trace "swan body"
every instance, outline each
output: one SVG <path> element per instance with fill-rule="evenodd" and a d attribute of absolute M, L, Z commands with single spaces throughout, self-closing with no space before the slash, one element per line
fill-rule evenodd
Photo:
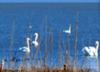
<path fill-rule="evenodd" d="M 2 71 L 4 68 L 5 60 L 3 58 L 2 61 Z"/>
<path fill-rule="evenodd" d="M 68 34 L 71 34 L 71 25 L 70 25 L 68 30 L 64 30 L 62 31 Z"/>
<path fill-rule="evenodd" d="M 22 47 L 18 50 L 21 50 L 26 53 L 30 53 L 30 49 L 26 47 Z"/>
<path fill-rule="evenodd" d="M 85 56 L 88 56 L 92 58 L 97 58 L 98 56 L 98 51 L 99 45 L 99 41 L 96 41 L 96 47 L 91 46 L 87 47 L 87 46 L 82 49 L 82 53 L 83 52 Z"/>
<path fill-rule="evenodd" d="M 27 40 L 27 46 L 19 48 L 19 50 L 20 50 L 26 53 L 30 53 L 30 43 L 29 45 L 30 38 L 25 39 Z"/>
<path fill-rule="evenodd" d="M 32 44 L 36 47 L 38 47 L 39 43 L 38 42 L 38 33 L 35 33 L 34 36 L 35 36 L 35 40 L 31 42 L 33 43 Z"/>

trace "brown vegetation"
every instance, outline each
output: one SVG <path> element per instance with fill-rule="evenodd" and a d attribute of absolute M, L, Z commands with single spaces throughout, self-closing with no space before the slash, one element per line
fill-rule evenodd
<path fill-rule="evenodd" d="M 52 69 L 46 68 L 42 69 L 40 68 L 29 70 L 27 70 L 23 69 L 19 71 L 20 70 L 3 70 L 0 72 L 76 72 L 72 70 L 74 69 L 72 68 L 67 68 L 66 70 L 66 65 L 64 65 L 63 69 Z M 77 72 L 91 72 L 91 70 L 89 69 L 77 69 Z"/>

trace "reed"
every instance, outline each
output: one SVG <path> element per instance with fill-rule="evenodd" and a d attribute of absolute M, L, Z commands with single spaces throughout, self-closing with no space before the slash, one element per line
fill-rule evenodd
<path fill-rule="evenodd" d="M 49 60 L 52 65 L 53 56 L 52 58 L 53 54 L 54 56 L 53 49 L 54 51 L 53 44 L 53 33 L 50 29 L 47 33 L 47 15 L 45 18 L 46 23 L 45 28 L 45 44 L 44 51 L 45 49 L 44 55 L 43 65 L 44 63 L 43 67 L 41 64 L 41 67 L 37 67 L 32 65 L 31 69 L 27 69 L 27 59 L 29 56 L 29 59 L 32 59 L 31 56 L 27 55 L 24 56 L 22 60 L 22 65 L 18 67 L 20 67 L 20 69 L 16 70 L 15 70 L 12 68 L 16 66 L 13 66 L 15 62 L 15 59 L 12 52 L 11 54 L 11 59 L 9 65 L 9 67 L 12 67 L 8 69 L 1 69 L 1 66 L 0 68 L 0 72 L 91 72 L 91 69 L 87 68 L 87 69 L 80 67 L 82 68 L 78 68 L 77 65 L 78 60 L 77 59 L 77 52 L 78 48 L 77 44 L 78 38 L 78 13 L 77 15 L 76 24 L 75 31 L 74 46 L 74 52 L 75 50 L 74 57 L 74 66 L 72 66 L 68 63 L 70 63 L 70 55 L 69 40 L 70 38 L 69 37 L 71 36 L 67 35 L 66 40 L 66 42 L 64 46 L 66 51 L 68 52 L 64 55 L 66 56 L 65 61 L 65 66 L 64 64 L 62 68 L 62 61 L 63 63 L 62 58 L 62 48 L 63 50 L 62 45 L 62 34 L 60 31 L 58 34 L 58 68 L 53 68 L 53 66 L 51 67 L 47 64 L 48 58 L 48 54 L 49 56 L 48 52 L 49 53 L 52 55 L 50 55 L 50 59 Z M 13 51 L 13 46 L 14 40 L 13 42 L 14 37 L 13 37 L 15 30 L 14 30 L 15 28 L 15 24 L 13 24 L 13 27 L 14 29 L 12 29 L 11 38 L 11 43 L 10 47 L 11 51 Z M 35 61 L 37 64 L 38 57 L 37 59 L 38 55 L 38 54 L 40 50 L 40 44 L 38 48 L 36 48 L 36 52 L 34 56 L 33 55 L 33 60 L 30 61 L 33 61 L 31 62 Z M 95 71 L 99 72 L 99 64 L 98 66 L 99 62 L 97 58 L 97 70 Z M 29 37 L 31 34 L 31 39 L 32 37 L 31 33 L 32 33 L 31 29 L 30 28 L 28 35 Z M 34 60 L 35 58 L 36 56 L 37 60 Z M 40 42 L 40 37 L 39 39 L 39 44 Z"/>
<path fill-rule="evenodd" d="M 44 69 L 46 68 L 43 69 L 39 68 L 32 70 L 28 70 L 24 69 L 20 71 L 21 72 L 74 72 L 73 69 L 74 68 L 66 69 L 66 64 L 65 66 L 64 64 L 63 69 L 58 69 L 60 68 L 55 69 L 57 68 L 53 69 L 52 68 L 48 68 Z M 91 72 L 91 70 L 89 69 L 77 69 L 77 72 Z M 18 70 L 3 70 L 1 72 L 20 72 Z"/>
<path fill-rule="evenodd" d="M 60 67 L 62 63 L 62 47 L 61 36 L 61 32 L 59 32 L 58 35 L 58 64 L 59 62 L 58 66 Z"/>
<path fill-rule="evenodd" d="M 75 29 L 75 33 L 74 46 L 74 52 L 75 50 L 74 55 L 74 64 L 73 71 L 76 72 L 77 72 L 77 68 L 76 70 L 77 64 L 77 45 L 78 37 L 77 39 L 78 35 L 78 21 L 79 13 L 77 11 L 76 19 L 76 23 L 75 27 L 76 25 Z"/>
<path fill-rule="evenodd" d="M 12 23 L 12 29 L 10 39 L 10 55 L 9 68 L 12 69 L 13 69 L 14 65 L 13 67 L 14 63 L 14 59 L 13 61 L 14 54 L 13 49 L 14 51 L 13 47 L 14 49 L 14 40 L 15 28 L 15 23 L 16 25 L 15 20 L 16 20 L 14 16 L 14 19 Z"/>
<path fill-rule="evenodd" d="M 44 60 L 44 66 L 45 70 L 44 71 L 48 70 L 47 69 L 47 64 L 48 52 L 48 48 L 47 50 L 48 47 L 48 43 L 47 45 L 48 41 L 47 38 L 48 40 L 47 36 L 48 38 L 47 33 L 47 26 L 48 18 L 49 17 L 45 16 L 45 47 Z"/>

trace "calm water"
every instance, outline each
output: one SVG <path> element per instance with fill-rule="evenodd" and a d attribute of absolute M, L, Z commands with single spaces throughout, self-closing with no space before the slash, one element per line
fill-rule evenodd
<path fill-rule="evenodd" d="M 33 40 L 34 38 L 33 34 L 38 31 L 41 43 L 40 46 L 40 50 L 38 54 L 39 55 L 35 57 L 35 61 L 43 59 L 45 52 L 45 40 L 48 36 L 48 32 L 51 31 L 53 35 L 53 48 L 51 48 L 52 52 L 51 54 L 50 49 L 51 44 L 47 47 L 48 49 L 48 59 L 47 64 L 48 64 L 55 67 L 59 65 L 59 60 L 58 61 L 59 56 L 58 53 L 61 52 L 61 62 L 60 66 L 64 64 L 64 59 L 65 55 L 63 54 L 65 53 L 64 46 L 65 41 L 67 35 L 62 32 L 64 29 L 68 29 L 70 23 L 71 25 L 72 23 L 72 33 L 69 40 L 70 56 L 71 61 L 73 61 L 74 50 L 74 46 L 75 30 L 76 16 L 77 12 L 79 13 L 78 20 L 78 43 L 77 41 L 78 47 L 78 66 L 79 66 L 84 63 L 82 63 L 84 59 L 83 56 L 81 49 L 85 46 L 95 46 L 95 41 L 98 40 L 100 41 L 100 23 L 99 4 L 77 4 L 78 3 L 72 4 L 49 4 L 39 4 L 35 3 L 31 4 L 0 4 L 0 58 L 5 58 L 8 60 L 11 58 L 9 57 L 11 54 L 12 52 L 15 58 L 20 59 L 22 58 L 24 53 L 18 51 L 18 48 L 26 45 L 26 37 L 32 37 Z M 93 59 L 89 59 L 86 66 L 89 67 L 94 68 L 96 67 L 95 60 Z M 58 36 L 60 32 L 61 34 L 61 44 L 62 46 L 60 52 L 59 50 L 58 43 L 59 39 Z M 32 50 L 31 54 L 32 58 L 35 54 L 36 50 L 32 45 L 31 52 Z M 17 65 L 21 63 L 21 61 L 19 61 L 18 60 Z M 52 62 L 52 64 L 50 64 L 50 63 L 50 58 Z M 34 65 L 37 62 L 33 62 Z M 32 28 L 29 27 L 32 26 Z"/>

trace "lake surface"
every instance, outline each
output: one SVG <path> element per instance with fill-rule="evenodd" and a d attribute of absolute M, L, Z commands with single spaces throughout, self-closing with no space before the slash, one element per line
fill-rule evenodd
<path fill-rule="evenodd" d="M 65 42 L 67 41 L 66 36 L 65 32 L 64 34 L 63 31 L 64 29 L 68 29 L 70 24 L 72 25 L 72 32 L 69 38 L 68 46 L 70 51 L 70 60 L 73 65 L 74 51 L 74 47 L 75 33 L 76 21 L 78 20 L 77 45 L 77 58 L 79 68 L 80 66 L 85 63 L 82 63 L 83 61 L 84 60 L 88 61 L 85 67 L 96 68 L 96 66 L 95 59 L 90 59 L 86 60 L 87 59 L 83 57 L 82 48 L 85 46 L 95 46 L 95 42 L 96 40 L 100 41 L 100 13 L 99 15 L 100 11 L 99 4 L 95 3 L 68 3 L 70 4 L 66 3 L 14 3 L 16 4 L 10 3 L 4 3 L 0 4 L 0 59 L 4 58 L 8 60 L 9 61 L 11 55 L 17 58 L 18 59 L 20 59 L 23 57 L 24 53 L 23 54 L 20 50 L 19 52 L 19 48 L 25 46 L 26 44 L 26 37 L 31 37 L 34 41 L 34 33 L 37 32 L 39 33 L 40 43 L 40 48 L 38 53 L 39 54 L 35 56 L 36 52 L 36 48 L 33 47 L 35 46 L 31 46 L 31 52 L 30 56 L 35 57 L 33 64 L 33 66 L 36 62 L 34 61 L 37 61 L 43 59 L 45 54 L 45 45 L 47 42 L 45 42 L 46 38 L 48 38 L 51 31 L 52 41 L 53 41 L 50 46 L 50 42 L 48 40 L 47 50 L 49 51 L 47 53 L 48 57 L 46 63 L 51 67 L 57 67 L 60 65 L 61 66 L 64 64 L 65 60 L 64 61 L 65 54 L 65 50 L 64 45 L 66 45 Z M 17 65 L 21 64 L 21 61 L 19 60 L 19 62 L 17 62 Z M 61 48 L 59 48 L 59 40 L 61 44 Z M 59 63 L 59 57 L 61 59 L 61 63 Z M 9 64 L 8 62 L 5 67 L 7 67 L 7 64 Z M 59 56 L 59 52 L 60 54 L 62 56 Z M 61 35 L 60 39 L 59 36 L 59 35 Z M 77 13 L 79 14 L 77 17 Z M 100 55 L 100 51 L 99 54 Z M 100 56 L 99 57 L 100 60 Z"/>

